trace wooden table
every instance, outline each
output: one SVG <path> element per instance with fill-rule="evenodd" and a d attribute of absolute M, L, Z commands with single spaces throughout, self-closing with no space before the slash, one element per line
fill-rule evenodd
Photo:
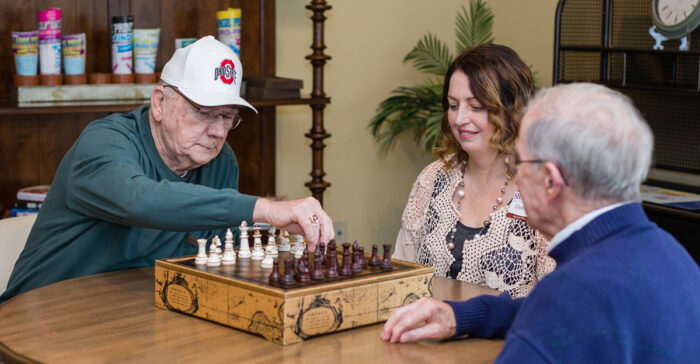
<path fill-rule="evenodd" d="M 181 314 L 154 308 L 154 268 L 142 268 L 94 275 L 55 283 L 15 297 L 0 307 L 0 362 L 9 363 L 19 362 L 112 363 L 133 362 L 164 363 L 188 362 L 286 363 L 310 364 L 322 362 L 335 363 L 441 363 L 463 362 L 483 363 L 492 362 L 498 354 L 503 344 L 503 340 L 466 339 L 442 342 L 426 342 L 407 344 L 394 344 L 382 342 L 379 338 L 383 325 L 377 324 L 326 335 L 288 346 L 275 344 L 253 335 L 207 321 Z M 494 294 L 498 292 L 486 288 L 436 276 L 434 292 L 437 299 L 465 299 L 481 294 Z"/>

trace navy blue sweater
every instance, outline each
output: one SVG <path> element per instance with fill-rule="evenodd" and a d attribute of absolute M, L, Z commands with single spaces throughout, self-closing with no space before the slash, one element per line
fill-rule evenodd
<path fill-rule="evenodd" d="M 447 302 L 453 307 L 457 321 L 457 336 L 468 334 L 481 337 L 506 336 L 506 342 L 497 362 L 603 363 L 672 362 L 685 363 L 700 362 L 700 268 L 674 238 L 648 220 L 639 203 L 627 204 L 602 214 L 557 246 L 550 254 L 557 262 L 557 268 L 536 285 L 529 297 L 512 300 L 506 293 L 499 296 L 482 296 L 463 302 Z"/>

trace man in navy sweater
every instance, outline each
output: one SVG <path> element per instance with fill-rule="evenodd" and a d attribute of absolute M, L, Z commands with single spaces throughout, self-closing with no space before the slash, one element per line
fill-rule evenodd
<path fill-rule="evenodd" d="M 569 84 L 541 91 L 530 103 L 524 117 L 515 155 L 510 158 L 509 168 L 516 178 L 525 206 L 528 222 L 552 240 L 547 250 L 557 263 L 557 268 L 536 285 L 529 297 L 514 300 L 506 293 L 499 296 L 482 296 L 461 302 L 441 302 L 426 298 L 397 310 L 386 323 L 382 336 L 384 341 L 401 342 L 464 336 L 506 337 L 505 344 L 497 362 L 616 362 L 697 362 L 700 358 L 697 336 L 700 331 L 700 268 L 674 238 L 647 219 L 638 200 L 639 188 L 650 166 L 653 139 L 649 128 L 627 97 L 602 86 L 590 84 Z"/>

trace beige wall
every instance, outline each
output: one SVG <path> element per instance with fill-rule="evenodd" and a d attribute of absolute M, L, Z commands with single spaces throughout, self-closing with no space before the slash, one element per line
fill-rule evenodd
<path fill-rule="evenodd" d="M 432 32 L 454 49 L 454 21 L 461 4 L 468 6 L 468 0 L 421 1 L 417 0 L 340 0 L 328 2 L 334 7 L 327 13 L 326 30 L 326 53 L 332 57 L 325 69 L 325 90 L 332 100 L 325 113 L 325 127 L 332 135 L 325 150 L 325 179 L 333 185 L 324 194 L 324 205 L 333 219 L 347 221 L 347 240 L 356 240 L 364 245 L 375 243 L 393 243 L 400 226 L 401 213 L 415 177 L 434 158 L 420 150 L 408 139 L 402 141 L 385 157 L 377 156 L 378 147 L 366 127 L 378 105 L 394 88 L 419 82 L 424 77 L 410 66 L 402 64 L 402 59 L 425 33 Z M 551 85 L 554 18 L 557 0 L 490 0 L 489 4 L 495 14 L 495 42 L 510 46 L 538 71 L 541 85 Z M 308 139 L 303 136 L 310 129 L 310 108 L 306 106 L 278 107 L 277 122 L 277 193 L 294 199 L 311 195 L 304 183 L 310 180 L 311 157 Z M 311 66 L 303 57 L 311 53 L 311 12 L 304 8 L 309 0 L 277 0 L 277 72 L 279 76 L 303 79 L 306 95 L 311 91 Z"/>

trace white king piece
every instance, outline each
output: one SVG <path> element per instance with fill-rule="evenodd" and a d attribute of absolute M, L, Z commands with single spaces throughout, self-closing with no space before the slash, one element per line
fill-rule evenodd
<path fill-rule="evenodd" d="M 251 258 L 251 253 L 249 245 L 248 236 L 248 229 L 246 221 L 243 221 L 239 227 L 240 233 L 240 249 L 238 255 L 239 258 Z"/>

